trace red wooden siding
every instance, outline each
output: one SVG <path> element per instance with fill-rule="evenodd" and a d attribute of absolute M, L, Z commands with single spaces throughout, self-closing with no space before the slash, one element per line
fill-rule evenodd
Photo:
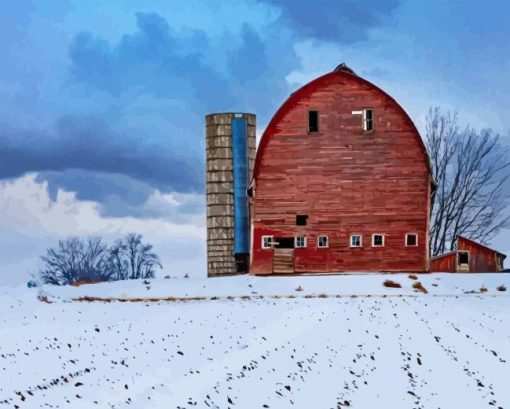
<path fill-rule="evenodd" d="M 431 258 L 430 263 L 430 270 L 433 272 L 456 272 L 457 269 L 456 264 L 457 251 L 451 252 L 437 257 Z"/>
<path fill-rule="evenodd" d="M 428 220 L 431 182 L 427 158 L 422 141 L 413 123 L 399 105 L 381 90 L 359 77 L 343 72 L 332 72 L 308 84 L 293 94 L 275 115 L 262 137 L 255 164 L 252 205 L 252 235 L 251 272 L 255 274 L 268 274 L 272 273 L 273 249 L 261 249 L 261 236 L 266 235 L 281 237 L 307 236 L 307 248 L 295 249 L 295 272 L 388 271 L 428 271 Z M 373 108 L 375 130 L 365 133 L 362 129 L 362 116 L 351 113 L 365 108 Z M 319 133 L 308 133 L 308 110 L 319 110 Z M 385 234 L 385 246 L 376 248 L 371 246 L 373 233 Z M 360 234 L 363 238 L 363 248 L 350 248 L 350 234 Z M 417 233 L 418 247 L 405 247 L 405 233 Z M 328 235 L 329 248 L 317 248 L 318 235 Z M 296 214 L 308 214 L 307 226 L 296 226 Z"/>

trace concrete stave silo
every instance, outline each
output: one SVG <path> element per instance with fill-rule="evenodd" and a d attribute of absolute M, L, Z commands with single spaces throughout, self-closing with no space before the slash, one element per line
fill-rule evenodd
<path fill-rule="evenodd" d="M 247 189 L 251 179 L 256 151 L 256 115 L 245 113 L 217 113 L 206 116 L 206 186 L 207 208 L 207 240 L 208 276 L 218 276 L 244 273 L 248 272 L 250 227 Z"/>

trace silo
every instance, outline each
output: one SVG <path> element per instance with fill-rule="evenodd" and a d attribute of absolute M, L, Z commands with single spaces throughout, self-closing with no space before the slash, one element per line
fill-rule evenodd
<path fill-rule="evenodd" d="M 248 272 L 250 230 L 249 207 L 247 189 L 251 179 L 256 150 L 256 118 L 254 114 L 242 113 L 220 113 L 206 115 L 206 175 L 208 276 L 217 276 L 244 273 Z"/>

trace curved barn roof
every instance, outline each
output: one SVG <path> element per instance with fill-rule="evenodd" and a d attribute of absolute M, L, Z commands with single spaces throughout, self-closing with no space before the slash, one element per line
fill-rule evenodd
<path fill-rule="evenodd" d="M 260 171 L 260 163 L 270 138 L 275 132 L 278 124 L 284 116 L 304 98 L 323 86 L 331 83 L 338 79 L 346 79 L 344 78 L 354 79 L 374 89 L 393 102 L 402 113 L 404 118 L 407 120 L 411 127 L 415 132 L 423 149 L 429 171 L 432 175 L 430 162 L 425 145 L 414 123 L 406 112 L 396 100 L 380 88 L 363 78 L 356 75 L 355 72 L 344 63 L 342 63 L 331 72 L 319 77 L 304 85 L 296 91 L 292 93 L 276 112 L 266 128 L 261 138 L 257 152 L 254 167 L 253 178 L 257 178 Z M 435 187 L 435 181 L 432 182 Z"/>

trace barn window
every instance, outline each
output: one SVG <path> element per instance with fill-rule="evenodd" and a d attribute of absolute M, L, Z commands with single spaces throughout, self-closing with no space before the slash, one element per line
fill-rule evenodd
<path fill-rule="evenodd" d="M 265 249 L 272 248 L 273 240 L 273 236 L 262 236 L 262 248 Z"/>
<path fill-rule="evenodd" d="M 296 236 L 295 239 L 295 248 L 305 248 L 306 246 L 306 236 Z"/>
<path fill-rule="evenodd" d="M 458 260 L 459 264 L 469 264 L 469 252 L 465 251 L 459 251 L 458 254 Z"/>
<path fill-rule="evenodd" d="M 373 109 L 363 109 L 363 129 L 365 132 L 372 131 L 374 128 Z"/>
<path fill-rule="evenodd" d="M 382 234 L 373 234 L 372 237 L 372 247 L 383 247 L 385 243 L 384 242 L 384 235 Z"/>
<path fill-rule="evenodd" d="M 417 234 L 412 233 L 408 233 L 405 237 L 405 245 L 408 246 L 418 246 L 418 238 Z"/>
<path fill-rule="evenodd" d="M 362 236 L 357 234 L 355 234 L 350 236 L 350 247 L 362 247 Z"/>
<path fill-rule="evenodd" d="M 321 248 L 327 248 L 328 246 L 328 236 L 324 235 L 320 235 L 319 237 L 318 235 L 318 247 Z"/>
<path fill-rule="evenodd" d="M 318 132 L 319 130 L 319 123 L 318 111 L 308 111 L 308 131 L 311 132 Z"/>
<path fill-rule="evenodd" d="M 297 215 L 296 218 L 296 225 L 300 226 L 304 226 L 308 224 L 307 223 L 308 215 Z"/>

